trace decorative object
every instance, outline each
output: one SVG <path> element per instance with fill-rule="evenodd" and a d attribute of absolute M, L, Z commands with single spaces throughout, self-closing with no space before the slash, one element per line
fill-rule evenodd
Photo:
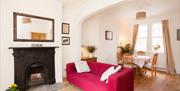
<path fill-rule="evenodd" d="M 22 23 L 25 24 L 30 24 L 31 22 L 31 18 L 29 17 L 23 17 L 22 19 Z"/>
<path fill-rule="evenodd" d="M 89 55 L 90 59 L 91 58 L 95 56 L 93 54 L 96 49 L 96 47 L 94 46 L 87 46 L 87 49 L 90 54 Z"/>
<path fill-rule="evenodd" d="M 86 61 L 82 61 L 78 60 L 79 61 L 75 61 L 75 66 L 78 73 L 89 72 L 90 72 L 90 69 Z"/>
<path fill-rule="evenodd" d="M 113 40 L 113 32 L 111 31 L 105 31 L 105 39 L 108 40 Z"/>
<path fill-rule="evenodd" d="M 126 63 L 130 63 L 132 59 L 132 55 L 134 51 L 133 46 L 132 48 L 131 44 L 127 44 L 124 46 L 118 46 L 119 49 L 120 47 L 119 59 L 117 60 L 121 60 L 120 63 L 121 64 Z"/>
<path fill-rule="evenodd" d="M 120 70 L 121 70 L 122 66 L 120 65 L 116 66 L 118 67 L 112 66 L 105 71 L 101 76 L 100 81 L 106 81 L 106 85 L 108 82 L 108 78 L 113 74 L 114 74 Z"/>
<path fill-rule="evenodd" d="M 43 47 L 43 44 L 31 44 L 31 47 Z"/>
<path fill-rule="evenodd" d="M 157 51 L 161 48 L 159 44 L 155 45 L 153 45 L 154 50 Z"/>
<path fill-rule="evenodd" d="M 54 42 L 54 19 L 50 18 L 49 18 L 38 16 L 27 14 L 15 12 L 13 14 L 13 25 L 14 35 L 13 33 L 14 37 L 14 41 L 29 42 Z"/>
<path fill-rule="evenodd" d="M 62 45 L 70 45 L 70 37 L 62 37 Z"/>
<path fill-rule="evenodd" d="M 120 48 L 120 53 L 123 54 L 128 53 L 129 54 L 133 54 L 134 49 L 132 48 L 131 44 L 126 44 L 125 46 L 121 46 L 117 47 Z"/>
<path fill-rule="evenodd" d="M 180 29 L 177 29 L 177 40 L 179 40 L 180 42 Z"/>
<path fill-rule="evenodd" d="M 9 88 L 5 91 L 20 91 L 17 86 L 16 84 L 10 84 Z"/>
<path fill-rule="evenodd" d="M 136 13 L 136 18 L 137 20 L 141 20 L 146 18 L 146 12 L 144 11 L 140 11 Z"/>
<path fill-rule="evenodd" d="M 62 23 L 62 34 L 69 34 L 70 26 L 70 24 L 68 23 Z"/>

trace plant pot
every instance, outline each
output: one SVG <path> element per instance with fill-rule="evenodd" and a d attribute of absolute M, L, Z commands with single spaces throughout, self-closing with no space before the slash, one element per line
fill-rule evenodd
<path fill-rule="evenodd" d="M 93 58 L 94 57 L 93 53 L 89 53 L 89 58 Z"/>

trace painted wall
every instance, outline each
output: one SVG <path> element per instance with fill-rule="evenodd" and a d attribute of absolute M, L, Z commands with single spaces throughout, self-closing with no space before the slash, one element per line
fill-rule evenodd
<path fill-rule="evenodd" d="M 180 7 L 178 8 L 173 8 L 170 10 L 163 10 L 166 12 L 161 12 L 150 15 L 148 14 L 147 18 L 143 20 L 136 20 L 135 17 L 135 12 L 137 10 L 129 10 L 130 6 L 132 8 L 134 7 L 124 4 L 126 5 L 123 5 L 110 8 L 112 9 L 105 10 L 87 19 L 82 25 L 82 44 L 86 44 L 91 43 L 89 44 L 94 44 L 98 45 L 97 56 L 101 59 L 105 60 L 105 62 L 108 62 L 109 58 L 114 60 L 117 57 L 115 56 L 109 56 L 104 54 L 108 54 L 113 55 L 115 54 L 112 54 L 116 52 L 116 48 L 118 44 L 115 40 L 113 43 L 109 43 L 103 40 L 104 34 L 104 32 L 99 32 L 105 30 L 108 28 L 112 29 L 115 33 L 119 33 L 119 38 L 115 39 L 116 40 L 120 42 L 123 42 L 123 44 L 130 43 L 131 43 L 132 39 L 133 27 L 134 24 L 150 24 L 154 23 L 159 22 L 164 19 L 168 19 L 169 21 L 171 42 L 173 51 L 173 54 L 175 62 L 175 66 L 178 74 L 180 74 L 180 61 L 179 63 L 180 57 L 180 56 L 177 55 L 180 53 L 180 42 L 176 40 L 177 36 L 176 29 L 180 28 Z M 166 60 L 165 56 L 167 55 L 163 54 L 159 54 L 159 59 L 157 65 L 157 66 L 163 70 L 166 68 L 166 64 L 165 60 Z M 146 54 L 150 56 L 153 54 L 150 52 L 149 52 Z M 107 48 L 111 48 L 108 51 L 107 50 L 106 52 Z M 134 14 L 134 15 L 132 15 L 132 11 Z M 97 38 L 95 41 L 94 38 Z M 97 24 L 98 21 L 98 26 Z M 94 29 L 96 30 L 91 30 Z M 107 45 L 110 44 L 112 45 Z M 99 39 L 98 37 L 99 35 Z"/>
<path fill-rule="evenodd" d="M 107 63 L 116 64 L 117 62 L 116 51 L 117 53 L 118 39 L 119 31 L 118 31 L 116 22 L 113 21 L 116 19 L 112 19 L 113 14 L 110 10 L 110 12 L 105 12 L 99 13 L 89 18 L 85 21 L 82 24 L 82 35 L 81 33 L 82 38 L 81 39 L 82 45 L 95 45 L 97 48 L 95 55 L 96 56 L 97 56 L 99 61 L 105 62 Z M 105 32 L 106 30 L 114 32 L 113 33 L 113 40 L 105 40 Z"/>
<path fill-rule="evenodd" d="M 77 3 L 73 4 L 75 5 L 64 6 L 63 11 L 63 22 L 71 23 L 70 24 L 70 34 L 68 36 L 72 37 L 71 38 L 71 44 L 67 46 L 63 46 L 62 49 L 62 56 L 64 68 L 64 77 L 65 75 L 65 66 L 66 64 L 75 60 L 79 60 L 80 59 L 81 51 L 80 53 L 81 47 L 81 23 L 88 17 L 98 12 L 115 4 L 119 3 L 124 0 L 84 0 L 84 1 Z M 68 35 L 63 35 L 63 36 L 67 36 Z M 97 3 L 94 3 L 95 2 Z"/>
<path fill-rule="evenodd" d="M 60 29 L 61 31 L 61 17 L 62 19 L 61 6 L 62 6 L 60 2 L 56 0 L 31 0 L 27 1 L 21 0 L 1 0 L 0 9 L 1 9 L 0 13 L 1 11 L 0 32 L 0 44 L 1 42 L 0 49 L 0 57 L 1 55 L 0 62 L 0 82 L 1 86 L 0 91 L 5 91 L 9 84 L 14 83 L 14 61 L 13 54 L 12 56 L 13 51 L 12 49 L 8 49 L 8 47 L 26 47 L 31 45 L 32 44 L 42 44 L 45 46 L 58 46 L 61 48 L 58 48 L 54 51 L 56 51 L 55 58 L 56 81 L 58 82 L 62 82 L 62 69 L 61 46 L 61 40 L 59 39 L 61 36 Z M 13 42 L 13 13 L 14 11 L 24 13 L 41 16 L 45 17 L 54 18 L 55 20 L 55 42 L 42 42 L 44 43 L 36 42 Z"/>

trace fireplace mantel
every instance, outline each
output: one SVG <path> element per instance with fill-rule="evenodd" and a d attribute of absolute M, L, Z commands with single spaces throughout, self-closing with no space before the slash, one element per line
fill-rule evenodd
<path fill-rule="evenodd" d="M 26 48 L 24 49 L 28 48 L 26 49 L 31 48 L 60 48 L 57 46 L 45 46 L 43 47 L 10 47 L 7 49 L 21 49 L 24 48 L 22 49 Z"/>
<path fill-rule="evenodd" d="M 33 64 L 34 65 L 42 65 L 44 76 L 45 74 L 45 82 L 44 80 L 43 84 L 51 84 L 55 83 L 55 52 L 55 48 L 59 48 L 55 46 L 51 47 L 53 46 L 49 47 L 11 47 L 8 49 L 13 49 L 14 63 L 14 68 L 15 75 L 14 73 L 15 82 L 18 86 L 20 89 L 20 91 L 26 91 L 26 89 L 31 85 L 27 85 L 29 84 L 29 75 L 26 74 L 29 74 L 29 71 Z M 37 86 L 39 84 L 38 82 Z"/>

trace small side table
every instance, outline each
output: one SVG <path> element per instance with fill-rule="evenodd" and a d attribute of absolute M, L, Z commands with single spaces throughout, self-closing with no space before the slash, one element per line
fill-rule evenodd
<path fill-rule="evenodd" d="M 93 57 L 91 58 L 81 58 L 82 61 L 86 61 L 93 62 L 97 62 L 97 57 Z"/>

